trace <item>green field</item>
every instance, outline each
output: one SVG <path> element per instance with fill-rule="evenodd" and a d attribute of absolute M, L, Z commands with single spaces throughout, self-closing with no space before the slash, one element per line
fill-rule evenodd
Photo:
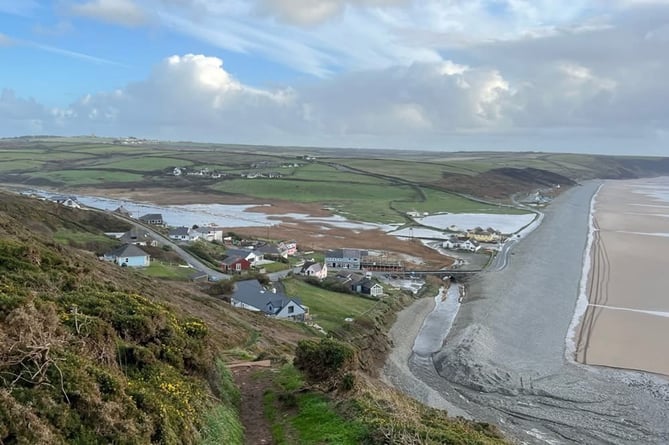
<path fill-rule="evenodd" d="M 108 183 L 136 182 L 142 180 L 143 176 L 139 174 L 100 170 L 63 170 L 59 171 L 42 173 L 32 173 L 30 177 L 46 179 L 51 181 L 63 183 L 65 185 L 94 185 Z"/>
<path fill-rule="evenodd" d="M 95 168 L 104 169 L 108 168 L 113 169 L 132 170 L 142 172 L 161 170 L 172 167 L 186 167 L 192 165 L 192 162 L 165 157 L 149 157 L 147 156 L 113 161 L 105 163 L 95 164 Z"/>
<path fill-rule="evenodd" d="M 221 182 L 215 185 L 214 189 L 228 193 L 244 195 L 267 199 L 278 199 L 299 202 L 318 202 L 327 207 L 333 208 L 351 219 L 383 223 L 402 222 L 403 218 L 395 212 L 390 209 L 390 202 L 395 200 L 410 201 L 418 198 L 415 190 L 408 186 L 365 184 L 337 183 L 310 181 L 300 181 L 288 179 L 236 179 Z"/>
<path fill-rule="evenodd" d="M 522 210 L 506 207 L 491 205 L 464 198 L 457 195 L 432 189 L 422 188 L 427 198 L 424 202 L 415 201 L 411 202 L 396 201 L 393 206 L 398 210 L 404 212 L 419 211 L 417 212 L 440 213 L 446 212 L 453 213 L 492 213 L 515 214 L 523 214 L 528 212 Z"/>
<path fill-rule="evenodd" d="M 299 297 L 303 304 L 309 307 L 310 313 L 314 322 L 318 324 L 327 331 L 330 331 L 345 324 L 344 318 L 356 318 L 370 309 L 374 306 L 375 302 L 371 300 L 358 296 L 329 291 L 308 284 L 302 281 L 295 279 L 288 279 L 283 281 L 287 295 Z"/>
<path fill-rule="evenodd" d="M 321 164 L 308 164 L 296 168 L 294 173 L 289 177 L 292 179 L 299 179 L 323 181 L 360 183 L 371 184 L 384 184 L 388 181 L 363 174 L 346 172 L 330 166 Z"/>
<path fill-rule="evenodd" d="M 471 174 L 470 171 L 458 169 L 452 165 L 446 165 L 435 163 L 414 162 L 401 160 L 356 159 L 350 160 L 339 159 L 338 162 L 354 168 L 362 170 L 366 172 L 399 178 L 403 180 L 421 183 L 428 183 L 438 181 L 442 176 L 445 171 L 449 171 L 458 173 Z"/>
<path fill-rule="evenodd" d="M 23 159 L 11 161 L 5 160 L 0 161 L 0 172 L 20 172 L 39 171 L 44 163 L 40 161 L 36 161 L 30 160 Z"/>

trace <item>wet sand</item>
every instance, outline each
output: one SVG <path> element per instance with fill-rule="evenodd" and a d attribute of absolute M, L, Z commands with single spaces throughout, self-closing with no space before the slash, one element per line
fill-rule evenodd
<path fill-rule="evenodd" d="M 416 380 L 427 386 L 475 419 L 496 424 L 512 438 L 522 443 L 551 444 L 581 443 L 586 444 L 606 444 L 669 443 L 669 384 L 649 374 L 576 364 L 566 345 L 579 294 L 588 229 L 591 199 L 598 187 L 599 183 L 587 183 L 562 193 L 546 210 L 543 223 L 515 246 L 507 268 L 479 274 L 468 283 L 468 294 L 441 349 L 427 357 L 405 349 L 410 373 L 399 388 L 420 400 L 420 391 L 414 391 Z M 424 316 L 420 311 L 414 319 L 415 326 L 422 326 Z M 428 330 L 418 330 L 418 337 L 436 335 Z M 412 333 L 416 331 L 405 326 L 405 332 Z"/>
<path fill-rule="evenodd" d="M 593 221 L 594 229 L 587 290 L 589 303 L 580 325 L 576 353 L 577 360 L 582 363 L 646 371 L 669 376 L 669 354 L 667 354 L 666 337 L 669 332 L 669 280 L 667 252 L 669 252 L 669 203 L 648 195 L 648 184 L 660 185 L 657 179 L 652 181 L 625 181 L 605 183 L 595 198 Z"/>

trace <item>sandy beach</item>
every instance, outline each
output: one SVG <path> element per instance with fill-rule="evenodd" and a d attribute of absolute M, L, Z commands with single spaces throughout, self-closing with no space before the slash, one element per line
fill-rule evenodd
<path fill-rule="evenodd" d="M 629 181 L 608 182 L 603 185 L 594 201 L 592 245 L 588 275 L 587 296 L 589 303 L 580 325 L 576 353 L 577 360 L 582 363 L 638 370 L 669 375 L 669 356 L 666 345 L 666 336 L 669 332 L 669 298 L 666 290 L 669 286 L 669 279 L 667 253 L 669 249 L 669 202 L 651 194 L 664 188 L 669 189 L 669 180 L 654 179 Z"/>
<path fill-rule="evenodd" d="M 414 316 L 400 316 L 395 327 L 407 337 L 417 332 L 415 341 L 405 339 L 395 343 L 394 363 L 384 369 L 384 374 L 396 387 L 420 400 L 425 400 L 425 386 L 475 419 L 496 424 L 512 439 L 529 444 L 610 444 L 669 443 L 669 386 L 666 381 L 650 374 L 577 364 L 568 350 L 567 343 L 577 303 L 587 242 L 591 201 L 600 184 L 590 182 L 564 192 L 546 209 L 542 224 L 514 246 L 507 268 L 477 275 L 467 283 L 468 293 L 441 348 L 427 357 L 416 353 L 415 345 L 444 340 L 432 329 L 423 329 L 427 303 L 420 302 L 406 310 Z"/>

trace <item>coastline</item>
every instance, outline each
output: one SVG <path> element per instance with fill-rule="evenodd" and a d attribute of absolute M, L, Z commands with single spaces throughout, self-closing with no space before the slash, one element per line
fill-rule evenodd
<path fill-rule="evenodd" d="M 407 340 L 396 344 L 393 353 L 396 360 L 407 360 L 409 373 L 403 372 L 386 381 L 420 401 L 425 401 L 424 390 L 416 390 L 416 380 L 477 420 L 495 423 L 512 439 L 529 444 L 561 443 L 614 444 L 643 443 L 669 443 L 669 385 L 651 375 L 583 365 L 567 359 L 569 334 L 576 315 L 590 228 L 590 212 L 595 194 L 602 182 L 592 181 L 566 191 L 546 209 L 544 222 L 514 246 L 515 254 L 505 269 L 481 274 L 469 282 L 468 298 L 462 306 L 441 349 L 426 359 L 411 352 L 412 342 Z M 402 312 L 414 313 L 409 320 L 398 318 L 397 330 L 406 338 L 419 331 L 427 316 L 424 305 L 419 312 L 413 305 Z"/>
<path fill-rule="evenodd" d="M 590 207 L 590 211 L 588 219 L 588 232 L 585 250 L 583 256 L 583 267 L 579 287 L 579 292 L 575 307 L 574 314 L 565 339 L 565 357 L 568 362 L 578 363 L 576 360 L 577 346 L 581 339 L 581 334 L 579 330 L 590 302 L 587 289 L 591 280 L 592 258 L 593 243 L 596 229 L 594 221 L 595 207 L 598 195 L 605 183 L 601 183 L 591 198 Z"/>
<path fill-rule="evenodd" d="M 409 395 L 427 406 L 447 411 L 450 416 L 458 416 L 466 418 L 472 418 L 468 413 L 451 403 L 437 391 L 415 376 L 408 367 L 421 331 L 425 326 L 426 320 L 437 308 L 436 300 L 441 297 L 442 291 L 436 297 L 423 297 L 398 313 L 396 320 L 388 334 L 391 339 L 393 346 L 387 358 L 381 373 L 381 380 L 393 387 Z"/>
<path fill-rule="evenodd" d="M 663 334 L 669 332 L 669 303 L 665 297 L 669 279 L 665 273 L 667 262 L 663 253 L 669 248 L 669 201 L 649 194 L 648 189 L 654 186 L 660 191 L 669 189 L 667 178 L 652 180 L 630 180 L 605 183 L 594 202 L 590 229 L 592 249 L 586 253 L 583 279 L 579 300 L 586 298 L 585 307 L 578 328 L 573 359 L 582 364 L 609 367 L 624 370 L 646 372 L 665 377 L 669 376 L 669 364 Z"/>

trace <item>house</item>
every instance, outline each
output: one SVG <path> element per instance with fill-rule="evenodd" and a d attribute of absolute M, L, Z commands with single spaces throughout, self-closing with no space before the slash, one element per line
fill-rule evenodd
<path fill-rule="evenodd" d="M 228 257 L 233 256 L 246 259 L 252 264 L 258 261 L 262 261 L 264 258 L 263 253 L 246 249 L 227 249 L 226 254 Z"/>
<path fill-rule="evenodd" d="M 157 242 L 150 234 L 147 230 L 139 228 L 133 228 L 119 237 L 119 241 L 125 244 L 131 244 L 141 246 L 157 246 Z"/>
<path fill-rule="evenodd" d="M 335 279 L 349 288 L 353 292 L 377 297 L 383 295 L 383 287 L 369 278 L 357 273 L 349 273 L 341 272 L 336 275 Z"/>
<path fill-rule="evenodd" d="M 304 263 L 300 271 L 300 274 L 306 276 L 312 276 L 322 280 L 327 277 L 327 265 L 316 262 L 311 261 Z"/>
<path fill-rule="evenodd" d="M 68 207 L 73 208 L 81 208 L 81 206 L 77 200 L 77 198 L 73 196 L 56 196 L 51 199 L 58 204 Z"/>
<path fill-rule="evenodd" d="M 258 280 L 247 280 L 243 281 L 238 281 L 235 285 L 235 290 L 231 298 L 231 302 L 232 306 L 258 312 L 261 312 L 269 316 L 300 321 L 304 321 L 307 311 L 301 304 L 299 299 L 289 297 L 272 289 L 268 291 L 262 286 Z"/>
<path fill-rule="evenodd" d="M 474 252 L 478 251 L 481 247 L 477 241 L 472 239 L 468 239 L 460 244 L 460 248 L 464 250 L 466 250 Z"/>
<path fill-rule="evenodd" d="M 442 243 L 442 247 L 448 249 L 460 249 L 469 251 L 474 252 L 478 251 L 481 247 L 477 241 L 473 239 L 464 239 L 464 240 L 454 236 L 451 236 L 450 238 Z"/>
<path fill-rule="evenodd" d="M 277 245 L 271 244 L 266 244 L 261 246 L 254 250 L 255 255 L 261 255 L 265 258 L 269 258 L 277 260 L 283 257 L 282 252 Z"/>
<path fill-rule="evenodd" d="M 501 234 L 493 229 L 483 230 L 482 228 L 478 227 L 474 229 L 467 231 L 467 235 L 469 238 L 479 242 L 497 242 L 501 240 Z"/>
<path fill-rule="evenodd" d="M 116 208 L 113 212 L 125 217 L 131 217 L 131 212 L 127 210 L 124 206 L 119 206 L 121 207 Z"/>
<path fill-rule="evenodd" d="M 161 226 L 164 225 L 162 214 L 145 214 L 147 215 L 140 216 L 139 219 L 142 222 L 146 224 Z"/>
<path fill-rule="evenodd" d="M 354 292 L 372 296 L 373 297 L 378 297 L 383 295 L 383 287 L 379 284 L 375 282 L 368 278 L 364 278 L 357 282 L 352 284 L 352 289 Z"/>
<path fill-rule="evenodd" d="M 337 269 L 346 269 L 361 270 L 361 258 L 368 255 L 367 251 L 356 249 L 351 249 L 346 248 L 340 249 L 328 250 L 325 254 L 325 262 L 327 266 Z"/>
<path fill-rule="evenodd" d="M 179 241 L 191 241 L 191 233 L 190 235 L 191 230 L 189 227 L 181 226 L 183 227 L 178 227 L 170 229 L 167 236 L 171 239 Z"/>
<path fill-rule="evenodd" d="M 105 253 L 103 259 L 117 264 L 122 267 L 145 267 L 150 265 L 150 256 L 145 252 L 135 245 L 131 244 L 125 244 L 107 253 Z"/>
<path fill-rule="evenodd" d="M 239 257 L 235 256 L 229 256 L 221 262 L 221 268 L 224 272 L 233 273 L 240 273 L 243 271 L 249 270 L 251 266 L 250 262 L 244 258 Z"/>
<path fill-rule="evenodd" d="M 442 247 L 446 249 L 455 249 L 459 248 L 460 244 L 460 240 L 456 237 L 452 236 L 447 239 L 447 240 L 442 242 Z"/>
<path fill-rule="evenodd" d="M 282 256 L 286 257 L 289 256 L 295 255 L 297 252 L 297 242 L 294 240 L 290 240 L 286 241 L 283 241 L 278 244 L 279 249 L 282 251 Z"/>

